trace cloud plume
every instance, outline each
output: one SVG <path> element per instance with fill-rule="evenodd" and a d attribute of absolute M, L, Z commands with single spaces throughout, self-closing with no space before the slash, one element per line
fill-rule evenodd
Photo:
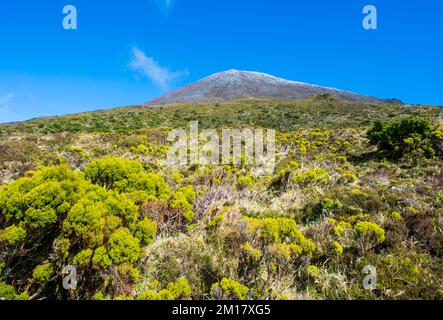
<path fill-rule="evenodd" d="M 163 11 L 167 12 L 168 11 L 173 7 L 175 0 L 153 0 L 157 6 L 157 7 Z"/>
<path fill-rule="evenodd" d="M 0 123 L 7 122 L 16 121 L 20 121 L 24 119 L 24 117 L 10 109 L 10 101 L 17 95 L 14 93 L 6 93 L 8 94 L 0 95 Z"/>
<path fill-rule="evenodd" d="M 172 83 L 180 78 L 188 75 L 189 73 L 186 71 L 172 71 L 165 67 L 160 66 L 153 58 L 148 56 L 142 51 L 136 47 L 133 47 L 131 60 L 129 64 L 130 68 L 135 71 L 139 74 L 148 78 L 155 84 L 163 90 L 169 90 Z"/>
<path fill-rule="evenodd" d="M 0 108 L 8 108 L 9 106 L 9 101 L 13 98 L 15 97 L 15 93 L 8 93 L 0 97 Z"/>

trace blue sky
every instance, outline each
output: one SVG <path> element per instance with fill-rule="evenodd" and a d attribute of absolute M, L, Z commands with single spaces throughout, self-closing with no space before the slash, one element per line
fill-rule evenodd
<path fill-rule="evenodd" d="M 309 0 L 141 0 L 121 1 L 99 0 L 16 0 L 3 2 L 0 6 L 0 122 L 23 120 L 38 116 L 63 114 L 143 103 L 169 90 L 194 81 L 213 73 L 230 69 L 252 70 L 268 73 L 285 78 L 339 88 L 380 97 L 401 99 L 409 103 L 443 105 L 443 2 L 436 0 L 406 0 L 400 1 L 362 0 Z M 362 29 L 362 8 L 369 3 L 378 8 L 378 29 L 369 31 Z M 62 28 L 63 6 L 74 4 L 78 11 L 78 30 L 68 30 Z"/>

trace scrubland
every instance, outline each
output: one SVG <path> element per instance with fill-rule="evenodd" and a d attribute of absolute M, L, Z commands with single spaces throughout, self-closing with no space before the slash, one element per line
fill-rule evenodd
<path fill-rule="evenodd" d="M 343 102 L 325 94 L 298 102 L 255 100 L 235 101 L 211 105 L 173 105 L 153 108 L 133 107 L 58 117 L 51 117 L 0 126 L 0 297 L 7 299 L 129 299 L 141 300 L 166 299 L 443 299 L 443 109 L 439 107 L 400 105 L 372 105 Z M 262 176 L 252 174 L 249 165 L 192 166 L 172 167 L 163 165 L 168 152 L 167 134 L 172 128 L 187 127 L 190 120 L 198 121 L 201 128 L 271 128 L 276 130 L 277 166 L 275 172 Z M 77 290 L 64 290 L 62 269 L 68 265 L 76 266 L 78 281 Z M 375 267 L 378 284 L 374 290 L 364 289 L 362 268 L 369 265 Z"/>

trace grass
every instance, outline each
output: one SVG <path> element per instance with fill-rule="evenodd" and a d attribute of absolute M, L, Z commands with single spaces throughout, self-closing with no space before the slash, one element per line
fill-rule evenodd
<path fill-rule="evenodd" d="M 275 129 L 279 131 L 286 132 L 302 128 L 313 128 L 319 126 L 326 129 L 349 127 L 368 127 L 373 120 L 396 119 L 401 117 L 418 115 L 428 118 L 441 117 L 441 108 L 433 107 L 390 104 L 374 105 L 348 102 L 329 97 L 314 97 L 305 100 L 296 102 L 265 100 L 248 100 L 232 101 L 215 104 L 184 104 L 153 107 L 134 106 L 103 111 L 90 112 L 57 117 L 50 117 L 40 118 L 21 123 L 0 125 L 0 135 L 5 136 L 12 133 L 39 133 L 43 134 L 67 132 L 111 132 L 126 133 L 145 128 L 155 128 L 164 126 L 177 128 L 187 126 L 190 120 L 199 121 L 199 125 L 203 128 L 212 128 L 254 126 Z"/>

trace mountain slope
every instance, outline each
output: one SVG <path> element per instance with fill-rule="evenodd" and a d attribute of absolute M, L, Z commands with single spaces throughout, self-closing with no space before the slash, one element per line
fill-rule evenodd
<path fill-rule="evenodd" d="M 354 93 L 333 88 L 323 87 L 306 83 L 286 80 L 262 73 L 246 71 L 231 70 L 214 74 L 192 84 L 183 87 L 177 90 L 164 95 L 147 103 L 147 105 L 163 105 L 173 103 L 187 103 L 191 102 L 204 103 L 211 103 L 237 99 L 257 98 L 272 99 L 295 100 L 300 100 L 314 95 L 327 93 L 348 101 L 368 103 L 377 103 L 392 102 L 392 100 L 386 100 Z"/>
<path fill-rule="evenodd" d="M 338 99 L 331 96 L 320 95 L 298 101 L 278 100 L 231 100 L 215 104 L 211 103 L 186 103 L 166 105 L 154 108 L 141 106 L 122 107 L 114 109 L 52 117 L 39 118 L 20 123 L 0 124 L 0 138 L 18 133 L 27 134 L 44 134 L 68 132 L 118 132 L 125 133 L 146 128 L 164 127 L 181 128 L 188 127 L 190 121 L 194 120 L 199 121 L 199 127 L 206 128 L 254 127 L 259 126 L 286 132 L 302 128 L 310 128 L 319 127 L 331 129 L 350 127 L 366 127 L 376 120 L 390 120 L 402 118 L 406 115 L 423 117 L 435 120 L 443 118 L 443 108 L 439 107 L 385 103 L 377 104 L 359 103 Z"/>

